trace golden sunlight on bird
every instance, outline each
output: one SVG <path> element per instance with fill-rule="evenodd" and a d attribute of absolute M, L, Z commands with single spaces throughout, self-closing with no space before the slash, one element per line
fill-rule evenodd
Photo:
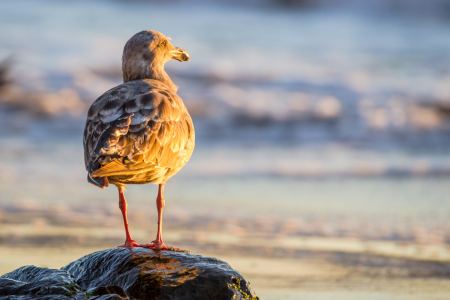
<path fill-rule="evenodd" d="M 194 149 L 195 135 L 192 120 L 182 100 L 177 94 L 177 88 L 164 70 L 164 65 L 168 60 L 189 61 L 189 55 L 185 50 L 173 46 L 163 34 L 155 31 L 141 31 L 128 40 L 124 48 L 122 66 L 124 83 L 108 91 L 94 101 L 88 112 L 83 139 L 86 169 L 88 173 L 88 182 L 102 188 L 108 187 L 110 183 L 116 185 L 119 191 L 119 206 L 122 212 L 126 234 L 126 239 L 122 247 L 145 247 L 156 249 L 179 251 L 183 250 L 165 245 L 162 238 L 162 214 L 164 206 L 164 183 L 175 174 L 187 163 Z M 138 244 L 133 240 L 129 231 L 126 212 L 127 204 L 124 195 L 126 184 L 145 184 L 151 182 L 159 185 L 157 198 L 158 220 L 157 238 L 151 244 Z"/>

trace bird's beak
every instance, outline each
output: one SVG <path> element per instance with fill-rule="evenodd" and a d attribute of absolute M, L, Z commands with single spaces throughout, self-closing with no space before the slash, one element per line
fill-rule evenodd
<path fill-rule="evenodd" d="M 185 61 L 189 61 L 190 59 L 189 54 L 183 49 L 178 47 L 174 47 L 174 48 L 175 49 L 170 52 L 172 60 L 173 59 L 175 59 L 181 62 Z"/>

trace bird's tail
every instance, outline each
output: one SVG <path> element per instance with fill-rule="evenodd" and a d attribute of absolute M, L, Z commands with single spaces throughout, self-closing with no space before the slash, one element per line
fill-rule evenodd
<path fill-rule="evenodd" d="M 90 162 L 89 165 L 88 169 L 88 173 L 87 178 L 88 182 L 94 185 L 103 189 L 109 186 L 109 182 L 107 177 L 97 177 L 93 178 L 91 175 L 91 173 L 98 169 L 98 162 Z"/>

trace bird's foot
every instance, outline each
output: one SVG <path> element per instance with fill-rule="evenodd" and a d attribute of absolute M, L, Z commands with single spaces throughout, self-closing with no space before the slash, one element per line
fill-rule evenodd
<path fill-rule="evenodd" d="M 141 246 L 134 241 L 135 240 L 129 239 L 129 240 L 127 239 L 123 245 L 118 246 L 118 247 L 129 248 L 138 247 Z"/>
<path fill-rule="evenodd" d="M 169 246 L 162 242 L 153 241 L 152 243 L 148 244 L 141 244 L 138 246 L 155 250 L 163 250 L 179 252 L 192 253 L 191 251 L 185 250 L 178 248 Z"/>

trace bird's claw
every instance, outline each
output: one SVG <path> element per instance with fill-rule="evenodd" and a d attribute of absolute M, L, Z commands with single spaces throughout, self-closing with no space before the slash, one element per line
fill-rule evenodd
<path fill-rule="evenodd" d="M 117 247 L 128 248 L 138 247 L 141 245 L 137 244 L 134 240 L 126 240 L 124 244 Z"/>
<path fill-rule="evenodd" d="M 162 250 L 178 252 L 191 253 L 193 252 L 186 250 L 185 250 L 178 248 L 169 246 L 163 243 L 158 243 L 155 241 L 151 242 L 153 243 L 147 244 L 140 244 L 139 247 L 150 248 L 148 249 L 158 250 Z"/>

